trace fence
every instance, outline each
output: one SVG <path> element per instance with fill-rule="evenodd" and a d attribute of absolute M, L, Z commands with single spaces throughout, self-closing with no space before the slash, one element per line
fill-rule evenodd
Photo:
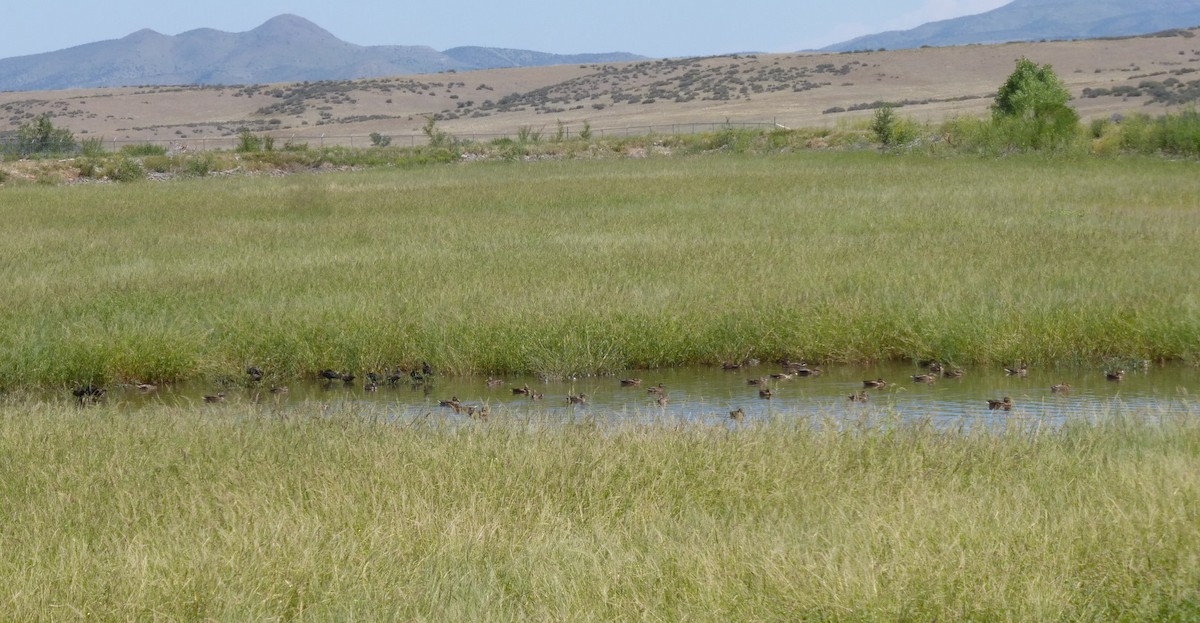
<path fill-rule="evenodd" d="M 754 129 L 758 130 L 787 129 L 773 121 L 767 122 L 746 122 L 738 121 L 681 123 L 589 128 L 593 137 L 622 137 L 658 134 L 693 134 L 731 129 L 740 130 Z M 97 146 L 104 150 L 119 151 L 124 145 L 157 145 L 173 152 L 220 150 L 233 150 L 242 143 L 239 134 L 229 136 L 163 139 L 92 139 L 76 136 L 81 141 L 98 141 Z M 318 135 L 289 133 L 285 131 L 253 132 L 256 137 L 271 137 L 275 149 L 283 148 L 289 144 L 323 147 L 339 146 L 357 148 L 375 146 L 374 134 Z M 469 142 L 488 142 L 501 139 L 526 140 L 535 139 L 545 141 L 556 139 L 560 127 L 556 124 L 542 127 L 525 126 L 510 132 L 446 132 L 452 139 Z M 427 144 L 430 140 L 425 133 L 414 133 L 386 135 L 378 133 L 391 139 L 389 145 L 414 147 Z M 16 137 L 0 137 L 0 153 L 14 153 L 18 144 Z M 562 125 L 563 138 L 578 137 L 585 125 Z"/>

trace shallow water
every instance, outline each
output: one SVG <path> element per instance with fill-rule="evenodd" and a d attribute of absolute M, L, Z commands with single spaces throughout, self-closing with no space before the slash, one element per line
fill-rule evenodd
<path fill-rule="evenodd" d="M 912 365 L 824 366 L 821 375 L 769 381 L 772 399 L 759 398 L 759 387 L 746 382 L 782 371 L 779 365 L 764 364 L 730 371 L 712 367 L 630 371 L 622 375 L 553 381 L 521 376 L 506 377 L 502 386 L 488 387 L 483 377 L 432 377 L 428 384 L 381 384 L 377 391 L 365 391 L 361 378 L 352 384 L 311 381 L 289 383 L 288 394 L 275 394 L 254 385 L 222 388 L 189 383 L 164 386 L 146 395 L 131 387 L 111 388 L 105 400 L 134 410 L 149 404 L 207 406 L 202 397 L 223 391 L 227 402 L 254 402 L 286 411 L 289 405 L 317 402 L 335 408 L 352 407 L 390 419 L 408 419 L 426 416 L 467 417 L 437 403 L 456 397 L 465 405 L 489 405 L 492 415 L 537 413 L 567 420 L 583 416 L 615 420 L 650 421 L 664 419 L 727 420 L 730 411 L 741 408 L 749 420 L 786 416 L 854 417 L 874 413 L 943 420 L 979 419 L 1000 423 L 1013 416 L 1039 417 L 1055 423 L 1074 417 L 1097 417 L 1118 408 L 1194 412 L 1193 392 L 1200 391 L 1200 369 L 1181 365 L 1153 366 L 1145 370 L 1129 371 L 1122 382 L 1107 380 L 1103 371 L 1094 369 L 1030 369 L 1027 376 L 1007 375 L 1002 367 L 968 368 L 962 378 L 939 378 L 935 383 L 915 383 L 911 377 L 925 371 Z M 1012 397 L 1012 411 L 989 410 L 987 400 Z M 526 385 L 545 396 L 541 401 L 514 394 L 511 388 Z M 661 407 L 647 388 L 663 383 L 669 402 Z M 886 389 L 863 389 L 863 379 L 889 380 Z M 849 401 L 849 394 L 864 390 L 870 399 L 866 403 Z M 1049 386 L 1067 382 L 1073 387 L 1069 393 L 1052 393 Z M 586 394 L 586 405 L 568 404 L 567 395 Z M 641 377 L 641 386 L 621 386 L 620 378 Z"/>

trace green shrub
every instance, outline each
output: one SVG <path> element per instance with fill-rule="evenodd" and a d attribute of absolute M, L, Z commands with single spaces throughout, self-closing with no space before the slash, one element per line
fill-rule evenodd
<path fill-rule="evenodd" d="M 126 145 L 121 147 L 120 151 L 123 155 L 130 156 L 161 156 L 166 154 L 166 149 L 164 146 L 147 143 L 142 144 Z"/>
<path fill-rule="evenodd" d="M 146 171 L 143 167 L 137 160 L 123 156 L 108 173 L 108 177 L 114 181 L 125 182 L 129 182 L 146 179 Z"/>
<path fill-rule="evenodd" d="M 148 155 L 142 159 L 143 166 L 149 171 L 160 173 L 167 173 L 177 168 L 177 160 L 164 155 Z"/>
<path fill-rule="evenodd" d="M 262 140 L 248 129 L 242 129 L 239 134 L 239 141 L 235 151 L 242 153 L 251 153 L 261 151 L 263 147 Z"/>
<path fill-rule="evenodd" d="M 103 175 L 103 169 L 98 161 L 92 158 L 82 158 L 76 161 L 76 167 L 81 177 L 92 179 L 102 177 Z"/>
<path fill-rule="evenodd" d="M 43 154 L 55 154 L 71 152 L 75 150 L 76 144 L 73 134 L 65 128 L 55 128 L 48 115 L 42 115 L 33 122 L 20 126 L 17 131 L 17 152 L 22 155 Z"/>
<path fill-rule="evenodd" d="M 203 177 L 210 173 L 215 167 L 215 158 L 210 154 L 205 154 L 196 156 L 187 160 L 184 167 L 186 174 L 198 177 Z"/>
<path fill-rule="evenodd" d="M 85 156 L 98 156 L 104 154 L 103 143 L 103 138 L 96 137 L 92 138 L 84 139 L 80 142 L 80 147 L 81 153 Z"/>

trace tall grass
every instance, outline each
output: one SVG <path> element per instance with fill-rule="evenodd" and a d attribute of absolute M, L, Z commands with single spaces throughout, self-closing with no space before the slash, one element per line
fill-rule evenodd
<path fill-rule="evenodd" d="M 841 426 L 788 418 L 729 427 L 698 424 L 596 427 L 495 416 L 487 423 L 425 421 L 385 423 L 311 403 L 282 419 L 244 404 L 198 409 L 151 408 L 137 412 L 10 402 L 0 407 L 0 575 L 2 620 L 206 620 L 729 620 L 916 621 L 948 620 L 1185 621 L 1200 617 L 1200 431 L 1195 414 L 1132 413 L 1051 430 L 1017 424 L 1005 431 L 939 431 L 919 423 L 861 421 Z"/>
<path fill-rule="evenodd" d="M 994 160 L 892 157 L 868 153 L 806 153 L 774 156 L 711 156 L 630 161 L 503 163 L 272 178 L 204 179 L 112 187 L 14 187 L 3 190 L 0 275 L 6 290 L 0 301 L 0 383 L 13 386 L 121 379 L 158 380 L 236 374 L 251 362 L 280 375 L 308 374 L 325 367 L 358 369 L 428 362 L 449 372 L 599 371 L 788 356 L 833 361 L 942 357 L 961 363 L 1007 361 L 1088 363 L 1118 356 L 1196 360 L 1200 354 L 1200 262 L 1199 178 L 1194 164 L 1133 158 L 1116 161 L 1025 156 Z"/>

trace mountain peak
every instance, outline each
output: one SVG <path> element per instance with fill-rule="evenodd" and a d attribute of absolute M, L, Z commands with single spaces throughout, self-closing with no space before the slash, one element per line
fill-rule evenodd
<path fill-rule="evenodd" d="M 271 18 L 249 32 L 256 35 L 274 37 L 303 37 L 336 38 L 332 34 L 314 23 L 300 16 L 286 13 Z"/>

